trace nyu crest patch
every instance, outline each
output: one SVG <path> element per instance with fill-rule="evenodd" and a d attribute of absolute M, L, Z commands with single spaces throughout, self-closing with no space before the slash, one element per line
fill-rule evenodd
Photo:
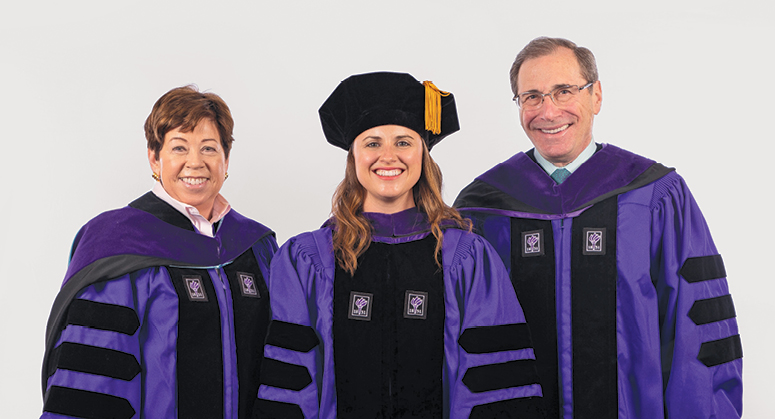
<path fill-rule="evenodd" d="M 583 254 L 586 255 L 605 255 L 606 241 L 606 228 L 583 228 L 584 241 Z"/>
<path fill-rule="evenodd" d="M 204 287 L 201 276 L 191 276 L 185 275 L 183 277 L 188 295 L 190 301 L 200 301 L 207 302 L 208 300 Z"/>
<path fill-rule="evenodd" d="M 544 239 L 543 230 L 536 230 L 532 231 L 521 232 L 522 252 L 522 257 L 528 257 L 539 256 L 544 255 Z"/>
<path fill-rule="evenodd" d="M 348 317 L 349 319 L 358 320 L 369 321 L 371 320 L 372 304 L 373 294 L 368 293 L 351 291 Z"/>
<path fill-rule="evenodd" d="M 236 272 L 237 276 L 241 286 L 241 294 L 245 297 L 260 298 L 257 287 L 254 275 L 249 273 L 241 272 Z"/>
<path fill-rule="evenodd" d="M 404 318 L 421 319 L 427 319 L 428 292 L 414 291 L 407 290 L 405 294 L 404 314 Z"/>

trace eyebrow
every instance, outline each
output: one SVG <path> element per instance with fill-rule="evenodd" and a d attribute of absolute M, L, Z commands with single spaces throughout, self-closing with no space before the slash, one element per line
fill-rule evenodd
<path fill-rule="evenodd" d="M 559 88 L 568 87 L 573 85 L 565 83 L 563 84 L 557 84 L 553 85 L 550 89 L 550 91 L 553 91 Z M 532 90 L 527 90 L 517 94 L 520 95 L 527 93 L 536 93 L 536 92 L 540 93 L 542 92 L 536 89 L 530 89 Z"/>
<path fill-rule="evenodd" d="M 416 140 L 416 138 L 411 135 L 407 134 L 403 134 L 405 135 L 398 135 L 392 138 L 396 140 L 403 139 L 407 139 Z M 384 140 L 384 138 L 378 135 L 371 135 L 366 137 L 365 137 L 360 141 L 375 140 Z"/>
<path fill-rule="evenodd" d="M 169 141 L 176 140 L 185 141 L 183 142 L 188 142 L 188 140 L 184 137 L 180 137 L 176 136 L 169 139 Z M 212 138 L 207 138 L 202 140 L 203 142 L 206 141 L 211 141 L 218 142 L 216 139 Z"/>

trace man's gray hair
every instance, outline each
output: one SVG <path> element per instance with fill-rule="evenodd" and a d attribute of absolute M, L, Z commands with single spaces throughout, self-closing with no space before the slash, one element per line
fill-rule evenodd
<path fill-rule="evenodd" d="M 583 77 L 589 82 L 594 82 L 598 80 L 598 72 L 594 55 L 589 49 L 577 46 L 574 42 L 561 38 L 539 37 L 534 39 L 523 48 L 518 54 L 510 70 L 510 78 L 512 91 L 515 96 L 518 92 L 517 89 L 518 74 L 522 64 L 529 59 L 541 57 L 552 54 L 559 48 L 566 48 L 572 51 L 576 57 Z"/>

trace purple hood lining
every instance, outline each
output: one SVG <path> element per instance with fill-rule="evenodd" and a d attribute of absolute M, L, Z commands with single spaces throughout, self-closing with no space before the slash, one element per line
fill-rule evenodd
<path fill-rule="evenodd" d="M 153 266 L 172 265 L 198 267 L 219 266 L 231 261 L 249 249 L 262 238 L 274 234 L 270 229 L 241 215 L 232 209 L 223 219 L 214 239 L 191 231 L 185 230 L 163 221 L 149 213 L 135 208 L 125 207 L 103 213 L 88 222 L 77 234 L 73 246 L 73 254 L 62 287 L 55 300 L 48 320 L 46 334 L 46 348 L 43 365 L 42 383 L 44 395 L 46 387 L 49 355 L 57 340 L 66 318 L 67 307 L 81 289 L 94 283 L 119 277 L 131 272 Z"/>
<path fill-rule="evenodd" d="M 104 258 L 121 255 L 131 255 L 165 259 L 180 265 L 193 266 L 217 266 L 234 259 L 267 234 L 273 233 L 268 228 L 239 214 L 232 210 L 225 216 L 215 237 L 211 238 L 192 231 L 182 229 L 162 221 L 150 213 L 129 207 L 103 213 L 88 222 L 78 233 L 73 244 L 74 252 L 65 277 L 65 283 L 75 274 L 93 262 Z"/>
<path fill-rule="evenodd" d="M 492 213 L 529 218 L 552 219 L 558 215 L 571 216 L 578 215 L 591 205 L 604 199 L 644 185 L 663 176 L 673 170 L 665 167 L 653 161 L 609 144 L 603 144 L 601 149 L 582 165 L 563 184 L 557 185 L 544 170 L 524 153 L 517 154 L 478 177 L 474 182 L 484 183 L 521 203 L 520 208 L 496 207 L 486 204 L 478 206 L 476 197 L 466 195 L 471 191 L 467 187 L 458 198 L 462 210 L 484 210 Z"/>

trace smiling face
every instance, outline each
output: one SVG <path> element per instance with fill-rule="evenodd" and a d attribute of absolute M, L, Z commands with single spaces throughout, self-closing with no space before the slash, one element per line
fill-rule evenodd
<path fill-rule="evenodd" d="M 383 125 L 366 130 L 357 137 L 352 144 L 352 149 L 358 181 L 366 190 L 362 211 L 391 214 L 414 207 L 413 187 L 419 181 L 422 169 L 423 141 L 419 134 L 411 129 L 396 125 Z"/>
<path fill-rule="evenodd" d="M 177 128 L 171 130 L 165 134 L 163 144 L 158 157 L 149 148 L 148 156 L 151 167 L 154 173 L 158 174 L 165 190 L 171 197 L 183 203 L 193 206 L 207 219 L 211 218 L 213 204 L 223 184 L 228 167 L 228 160 L 225 155 L 217 127 L 211 119 L 203 119 L 189 132 L 182 132 Z"/>
<path fill-rule="evenodd" d="M 521 125 L 538 152 L 545 158 L 556 166 L 565 166 L 574 160 L 589 144 L 592 138 L 593 117 L 600 111 L 602 100 L 601 82 L 597 81 L 591 87 L 579 92 L 574 99 L 561 107 L 557 107 L 549 96 L 545 97 L 541 107 L 534 110 L 520 110 Z M 553 54 L 526 60 L 519 69 L 517 91 L 520 93 L 530 91 L 546 93 L 561 85 L 574 85 L 583 86 L 589 82 L 583 77 L 576 57 L 572 51 L 566 48 L 558 48 Z"/>

